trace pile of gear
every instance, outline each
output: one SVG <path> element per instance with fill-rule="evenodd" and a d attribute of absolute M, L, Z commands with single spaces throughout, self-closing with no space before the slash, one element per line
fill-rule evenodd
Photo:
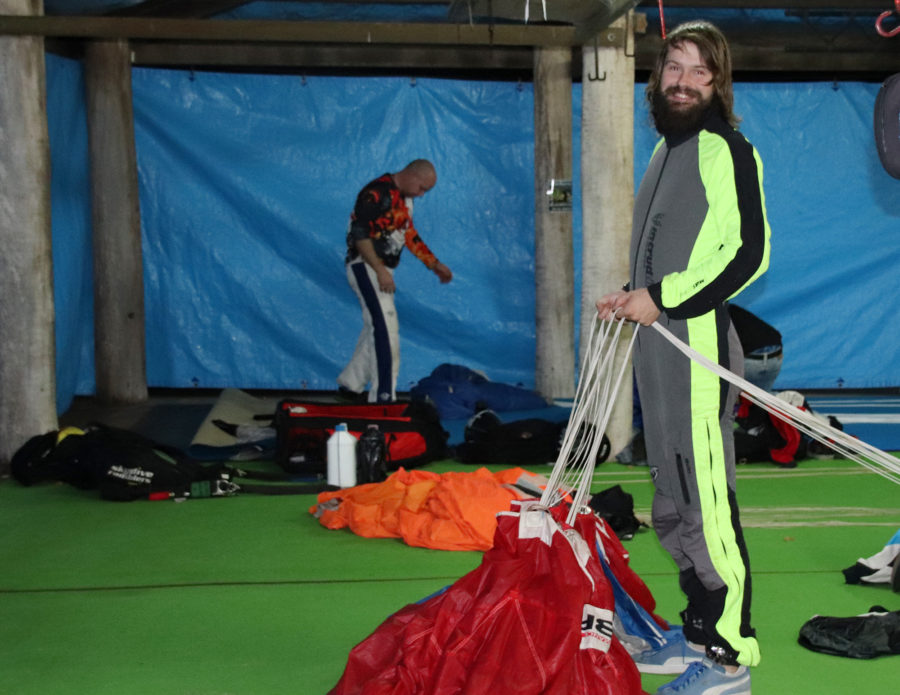
<path fill-rule="evenodd" d="M 801 645 L 811 650 L 828 654 L 860 659 L 868 659 L 885 655 L 900 654 L 900 611 L 889 611 L 882 606 L 875 605 L 865 613 L 849 617 L 814 616 L 802 626 L 798 640 Z M 867 558 L 860 558 L 854 565 L 842 570 L 847 584 L 889 584 L 894 592 L 900 593 L 900 529 L 881 551 Z"/>

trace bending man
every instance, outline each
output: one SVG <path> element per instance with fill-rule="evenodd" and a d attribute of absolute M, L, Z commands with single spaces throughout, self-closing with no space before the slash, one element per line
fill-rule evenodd
<path fill-rule="evenodd" d="M 363 317 L 363 326 L 352 359 L 337 378 L 341 392 L 359 398 L 369 385 L 368 402 L 390 402 L 396 399 L 396 383 L 399 370 L 399 327 L 394 300 L 395 285 L 393 273 L 400 260 L 402 250 L 405 246 L 445 284 L 453 279 L 450 269 L 439 261 L 419 236 L 412 222 L 412 200 L 423 195 L 436 184 L 437 176 L 433 166 L 428 160 L 416 159 L 399 172 L 385 174 L 368 183 L 358 194 L 347 236 L 346 272 L 349 283 L 360 300 Z"/>

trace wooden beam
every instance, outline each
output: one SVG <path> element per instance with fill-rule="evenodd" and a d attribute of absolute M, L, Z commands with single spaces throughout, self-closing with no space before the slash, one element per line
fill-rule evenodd
<path fill-rule="evenodd" d="M 387 49 L 382 46 L 323 44 L 312 43 L 300 44 L 271 43 L 265 44 L 234 44 L 147 42 L 132 42 L 132 65 L 139 66 L 205 68 L 246 71 L 258 70 L 265 71 L 302 72 L 306 70 L 340 71 L 345 70 L 410 71 L 476 71 L 480 73 L 511 72 L 526 74 L 530 81 L 533 65 L 533 48 L 527 47 L 431 46 L 401 45 Z"/>
<path fill-rule="evenodd" d="M 576 36 L 579 44 L 583 44 L 594 37 L 599 33 L 609 29 L 612 22 L 624 15 L 631 17 L 627 14 L 637 5 L 637 0 L 632 0 L 624 5 L 616 12 L 611 9 L 605 9 L 594 14 L 578 24 L 576 30 Z"/>
<path fill-rule="evenodd" d="M 573 178 L 572 115 L 572 51 L 563 48 L 537 49 L 534 53 L 534 191 L 535 205 L 535 389 L 546 398 L 572 398 L 575 394 L 575 307 L 571 297 L 574 286 L 573 214 L 572 182 Z M 547 195 L 552 186 L 555 194 Z"/>
<path fill-rule="evenodd" d="M 134 134 L 129 47 L 125 40 L 90 42 L 85 59 L 85 83 L 92 190 L 96 394 L 102 401 L 131 403 L 145 401 L 148 395 L 146 378 L 144 293 L 137 167 Z"/>
<path fill-rule="evenodd" d="M 175 42 L 132 42 L 132 64 L 139 66 L 207 68 L 225 70 L 302 72 L 306 70 L 333 71 L 370 70 L 405 73 L 411 71 L 476 72 L 501 78 L 510 73 L 517 79 L 524 74 L 530 80 L 534 53 L 531 47 L 428 46 L 404 45 L 391 48 L 376 45 L 302 44 L 226 44 Z M 870 73 L 874 78 L 900 72 L 900 53 L 887 41 L 878 42 L 861 39 L 831 47 L 816 41 L 785 37 L 784 43 L 755 41 L 753 45 L 739 36 L 731 42 L 735 72 L 812 74 L 819 73 Z M 658 35 L 649 34 L 635 39 L 635 65 L 637 70 L 646 71 L 651 69 L 660 45 Z M 573 74 L 580 80 L 580 51 L 573 54 Z"/>
<path fill-rule="evenodd" d="M 51 48 L 75 56 L 78 42 L 92 37 L 129 39 L 134 64 L 259 71 L 345 70 L 414 72 L 423 73 L 432 68 L 445 72 L 460 71 L 470 76 L 472 71 L 501 79 L 530 70 L 533 47 L 578 46 L 576 27 L 559 25 L 481 25 L 426 23 L 378 23 L 126 18 L 120 17 L 0 17 L 0 34 L 34 34 L 48 36 Z M 793 23 L 770 22 L 748 26 L 739 17 L 722 28 L 730 42 L 737 72 L 814 74 L 851 73 L 881 77 L 900 70 L 898 40 L 880 38 L 862 24 L 856 10 L 873 7 L 875 3 L 865 0 L 848 12 L 849 30 L 818 26 L 815 22 Z M 659 44 L 658 20 L 643 33 L 636 27 L 636 69 L 649 70 Z M 848 0 L 774 0 L 760 3 L 725 3 L 727 7 L 791 5 L 802 10 L 837 8 Z M 599 46 L 620 45 L 621 37 L 606 41 L 612 27 L 595 35 Z M 667 0 L 668 6 L 713 6 L 701 0 Z M 579 80 L 579 52 L 575 51 L 573 69 Z M 644 13 L 634 13 L 636 19 L 645 19 Z M 722 0 L 712 0 L 718 8 Z"/>
<path fill-rule="evenodd" d="M 581 177 L 582 237 L 580 305 L 580 355 L 586 354 L 596 315 L 595 299 L 621 287 L 629 278 L 628 263 L 634 193 L 634 125 L 635 64 L 630 36 L 627 45 L 616 47 L 596 47 L 592 44 L 584 46 L 581 119 Z M 611 443 L 613 455 L 622 450 L 631 439 L 633 418 L 631 368 L 625 365 L 623 379 L 606 431 Z M 620 344 L 614 371 L 618 374 L 625 345 Z M 627 30 L 626 17 L 620 17 L 613 26 Z M 624 327 L 619 341 L 631 338 L 631 327 Z"/>
<path fill-rule="evenodd" d="M 0 35 L 27 35 L 70 38 L 230 42 L 338 43 L 376 45 L 412 44 L 447 45 L 538 46 L 572 46 L 576 32 L 571 26 L 553 25 L 484 25 L 424 23 L 352 22 L 253 20 L 226 20 L 106 17 L 18 16 L 0 15 Z"/>
<path fill-rule="evenodd" d="M 871 73 L 875 76 L 892 74 L 900 70 L 900 45 L 879 37 L 849 33 L 832 37 L 813 31 L 802 31 L 795 27 L 786 26 L 761 32 L 748 28 L 723 27 L 730 44 L 734 70 L 738 72 L 776 73 L 780 72 L 803 73 L 821 73 L 844 72 Z M 657 27 L 651 27 L 646 34 L 636 39 L 636 65 L 639 70 L 650 70 L 661 45 L 661 40 Z"/>
<path fill-rule="evenodd" d="M 53 270 L 51 245 L 50 157 L 45 100 L 46 85 L 43 41 L 39 38 L 23 37 L 0 41 L 0 81 L 3 85 L 3 95 L 0 99 L 0 246 L 3 250 L 0 262 L 0 430 L 0 477 L 9 472 L 8 464 L 18 449 L 33 436 L 57 429 L 56 397 Z M 13 12 L 41 12 L 41 0 L 0 0 L 0 9 Z"/>

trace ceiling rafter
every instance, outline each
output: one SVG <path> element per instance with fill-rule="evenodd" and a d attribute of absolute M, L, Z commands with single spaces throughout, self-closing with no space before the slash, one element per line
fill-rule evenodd
<path fill-rule="evenodd" d="M 130 41 L 134 64 L 247 71 L 334 72 L 443 73 L 481 74 L 492 79 L 528 79 L 536 46 L 573 46 L 574 76 L 579 79 L 580 46 L 597 40 L 610 46 L 610 31 L 601 31 L 585 40 L 585 23 L 596 22 L 597 14 L 584 9 L 587 0 L 546 0 L 560 12 L 577 13 L 581 26 L 567 22 L 475 21 L 389 22 L 213 19 L 214 15 L 245 5 L 248 0 L 148 0 L 100 17 L 65 14 L 42 16 L 0 16 L 0 34 L 45 36 L 53 50 L 76 56 L 83 42 L 96 39 L 124 39 Z M 723 26 L 731 44 L 736 72 L 784 79 L 784 75 L 829 79 L 849 74 L 875 80 L 900 71 L 900 38 L 886 40 L 875 33 L 874 19 L 892 0 L 761 0 L 741 2 L 718 0 L 664 0 L 664 8 L 681 10 L 728 9 L 784 10 L 784 17 L 799 19 L 791 23 L 746 18 L 741 12 Z M 637 70 L 649 70 L 661 42 L 656 11 L 658 0 L 642 0 L 636 3 L 638 17 L 646 7 L 651 19 L 645 33 L 638 32 L 634 45 Z M 452 5 L 438 0 L 378 0 L 378 5 Z M 337 0 L 316 0 L 336 4 L 367 4 Z M 848 18 L 844 27 L 834 23 L 842 15 Z"/>
<path fill-rule="evenodd" d="M 571 26 L 557 25 L 542 25 L 418 23 L 258 20 L 228 20 L 112 17 L 0 15 L 0 34 L 89 39 L 112 39 L 209 42 L 272 42 L 373 44 L 388 45 L 394 44 L 564 46 L 573 44 L 575 32 Z"/>

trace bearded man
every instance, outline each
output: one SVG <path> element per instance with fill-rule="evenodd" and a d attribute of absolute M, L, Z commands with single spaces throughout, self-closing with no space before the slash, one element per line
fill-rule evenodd
<path fill-rule="evenodd" d="M 654 125 L 661 135 L 635 199 L 630 256 L 630 280 L 625 289 L 602 297 L 596 304 L 600 318 L 623 317 L 647 326 L 656 321 L 709 359 L 738 374 L 743 374 L 743 353 L 726 302 L 761 275 L 768 266 L 770 232 L 765 211 L 761 163 L 758 153 L 736 128 L 729 47 L 722 33 L 709 22 L 697 21 L 679 26 L 665 39 L 646 90 Z M 682 633 L 662 648 L 640 653 L 634 657 L 641 672 L 682 674 L 657 693 L 750 695 L 750 667 L 759 663 L 759 649 L 750 620 L 751 571 L 737 506 L 733 427 L 734 407 L 738 389 L 686 358 L 657 331 L 643 329 L 636 337 L 633 360 L 643 419 L 647 459 L 654 485 L 653 524 L 662 544 L 678 566 L 680 586 L 686 596 Z"/>

